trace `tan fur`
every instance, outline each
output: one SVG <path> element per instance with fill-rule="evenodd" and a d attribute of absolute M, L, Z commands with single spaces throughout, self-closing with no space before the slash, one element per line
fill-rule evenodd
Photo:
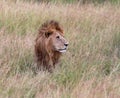
<path fill-rule="evenodd" d="M 51 69 L 55 67 L 55 65 L 58 61 L 61 55 L 61 53 L 57 51 L 53 51 L 52 46 L 53 43 L 49 40 L 51 39 L 47 39 L 45 35 L 47 33 L 45 32 L 50 32 L 54 33 L 55 31 L 59 31 L 60 34 L 63 35 L 63 31 L 59 25 L 58 22 L 52 20 L 52 21 L 47 22 L 43 24 L 39 30 L 39 33 L 36 39 L 35 44 L 35 53 L 37 61 L 37 64 L 38 68 L 44 67 L 42 68 L 44 69 L 48 69 L 46 70 L 51 71 Z M 47 45 L 46 47 L 46 43 L 48 43 Z M 54 37 L 53 35 L 50 36 Z"/>

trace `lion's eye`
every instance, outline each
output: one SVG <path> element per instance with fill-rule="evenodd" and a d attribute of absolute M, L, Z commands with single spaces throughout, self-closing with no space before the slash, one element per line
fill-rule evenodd
<path fill-rule="evenodd" d="M 61 37 L 58 36 L 55 38 L 59 39 Z"/>

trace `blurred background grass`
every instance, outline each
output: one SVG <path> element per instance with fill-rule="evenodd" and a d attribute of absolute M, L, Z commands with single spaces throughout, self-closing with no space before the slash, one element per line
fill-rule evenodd
<path fill-rule="evenodd" d="M 81 1 L 66 0 L 62 0 L 56 1 L 52 0 L 53 3 L 49 3 L 37 1 L 32 2 L 16 0 L 2 0 L 0 3 L 0 65 L 0 97 L 3 98 L 82 98 L 120 98 L 120 43 L 120 12 L 119 1 L 116 0 L 112 1 L 106 1 L 102 3 L 96 5 L 96 3 L 89 0 L 84 1 L 85 3 Z M 52 74 L 47 72 L 39 71 L 35 75 L 33 66 L 35 65 L 34 54 L 34 41 L 37 35 L 40 25 L 46 21 L 52 19 L 57 20 L 63 26 L 66 38 L 70 43 L 68 51 L 63 55 L 60 62 Z M 82 2 L 78 4 L 77 2 Z"/>
<path fill-rule="evenodd" d="M 45 2 L 50 3 L 48 2 L 57 3 L 77 3 L 84 4 L 93 3 L 97 4 L 102 3 L 109 2 L 113 4 L 119 4 L 120 2 L 120 0 L 5 0 L 7 1 L 20 2 L 18 1 L 31 2 L 40 2 L 38 3 L 43 2 Z"/>

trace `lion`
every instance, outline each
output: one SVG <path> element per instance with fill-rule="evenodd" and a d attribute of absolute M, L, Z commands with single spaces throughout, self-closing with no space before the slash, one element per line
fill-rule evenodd
<path fill-rule="evenodd" d="M 42 25 L 39 30 L 38 36 L 37 37 L 35 41 L 35 51 L 37 66 L 40 70 L 42 68 L 51 72 L 54 67 L 55 69 L 55 66 L 58 62 L 60 58 L 62 53 L 65 52 L 66 52 L 68 46 L 68 42 L 64 37 L 64 33 L 62 29 L 57 21 L 51 20 L 52 21 L 48 21 L 43 24 Z"/>

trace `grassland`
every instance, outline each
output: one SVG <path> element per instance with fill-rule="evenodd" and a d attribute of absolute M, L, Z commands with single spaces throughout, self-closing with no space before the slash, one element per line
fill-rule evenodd
<path fill-rule="evenodd" d="M 96 6 L 92 4 L 81 5 L 75 4 L 64 4 L 66 5 L 47 3 L 49 4 L 41 3 L 42 4 L 34 3 L 27 3 L 19 2 L 13 3 L 9 1 L 0 1 L 0 98 L 120 98 L 120 7 L 117 5 L 105 4 Z M 69 40 L 69 47 L 68 51 L 64 54 L 60 62 L 56 68 L 53 73 L 39 71 L 35 75 L 33 66 L 35 65 L 34 56 L 34 41 L 37 35 L 39 26 L 47 20 L 52 20 L 50 19 L 54 19 L 60 22 L 64 29 L 66 38 Z"/>

